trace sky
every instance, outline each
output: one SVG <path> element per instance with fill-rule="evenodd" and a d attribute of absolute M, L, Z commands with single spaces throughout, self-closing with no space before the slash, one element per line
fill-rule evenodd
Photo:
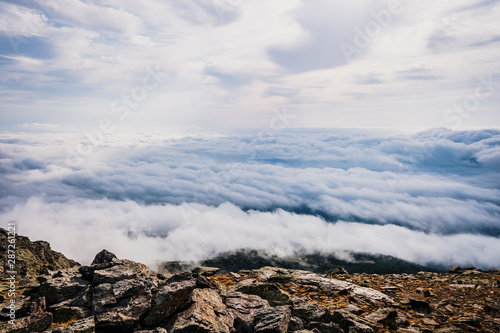
<path fill-rule="evenodd" d="M 0 131 L 40 132 L 127 131 L 167 130 L 171 133 L 197 132 L 201 130 L 220 131 L 247 128 L 265 128 L 273 126 L 273 117 L 285 110 L 293 115 L 277 126 L 337 128 L 426 128 L 443 127 L 459 130 L 473 128 L 500 127 L 500 37 L 499 30 L 500 0 L 421 1 L 397 0 L 273 0 L 192 0 L 146 0 L 141 2 L 126 0 L 1 0 L 0 5 Z"/>

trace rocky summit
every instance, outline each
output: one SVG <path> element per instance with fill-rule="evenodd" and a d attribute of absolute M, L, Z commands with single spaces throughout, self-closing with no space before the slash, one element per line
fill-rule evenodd
<path fill-rule="evenodd" d="M 176 274 L 156 273 L 140 263 L 118 258 L 111 252 L 102 250 L 90 266 L 71 265 L 41 272 L 36 281 L 27 280 L 19 286 L 16 298 L 16 320 L 9 323 L 9 308 L 4 308 L 0 316 L 0 332 L 73 332 L 78 333 L 99 332 L 186 333 L 206 332 L 279 333 L 333 332 L 344 333 L 367 332 L 500 332 L 500 270 L 484 272 L 472 267 L 451 269 L 448 273 L 421 272 L 414 274 L 349 274 L 345 269 L 332 269 L 331 274 L 320 274 L 302 270 L 267 267 L 222 274 L 217 267 L 200 267 Z M 50 247 L 43 249 L 50 258 Z"/>

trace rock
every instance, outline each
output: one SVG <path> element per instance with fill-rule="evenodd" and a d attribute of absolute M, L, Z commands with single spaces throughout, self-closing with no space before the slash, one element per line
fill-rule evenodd
<path fill-rule="evenodd" d="M 212 332 L 229 333 L 233 325 L 233 321 L 221 299 L 218 293 L 211 289 L 195 289 L 190 298 L 190 304 L 192 304 L 188 309 L 178 314 L 173 322 L 169 325 L 171 332 L 180 333 L 205 332 Z"/>
<path fill-rule="evenodd" d="M 312 322 L 307 325 L 307 329 L 311 330 L 312 331 L 316 331 L 323 333 L 344 333 L 344 331 L 338 324 L 334 323 L 333 323 Z"/>
<path fill-rule="evenodd" d="M 113 262 L 113 266 L 107 268 L 95 270 L 93 278 L 93 284 L 96 285 L 103 283 L 115 283 L 115 282 L 127 279 L 134 279 L 148 276 L 150 272 L 149 271 L 148 267 L 142 264 L 127 260 L 117 260 Z"/>
<path fill-rule="evenodd" d="M 112 263 L 113 261 L 118 259 L 115 254 L 114 254 L 110 252 L 105 249 L 102 250 L 102 251 L 97 254 L 91 264 L 91 265 L 104 264 L 108 263 Z"/>
<path fill-rule="evenodd" d="M 347 270 L 341 267 L 337 267 L 335 268 L 327 274 L 328 278 L 330 276 L 333 276 L 341 274 L 348 274 Z"/>
<path fill-rule="evenodd" d="M 47 332 L 56 333 L 93 333 L 95 332 L 95 328 L 94 317 L 92 316 L 74 322 L 67 326 L 57 327 L 56 327 L 50 331 L 46 331 L 43 333 Z"/>
<path fill-rule="evenodd" d="M 427 313 L 429 313 L 431 312 L 431 308 L 429 303 L 425 301 L 411 298 L 410 297 L 409 302 L 410 307 L 416 311 Z"/>
<path fill-rule="evenodd" d="M 247 294 L 256 295 L 266 300 L 272 306 L 287 305 L 291 304 L 290 296 L 285 292 L 280 289 L 280 288 L 273 284 L 257 282 L 256 280 L 251 279 L 247 279 L 242 281 L 235 286 L 235 291 Z"/>
<path fill-rule="evenodd" d="M 207 277 L 202 275 L 198 275 L 196 278 L 196 287 L 199 288 L 208 288 L 218 290 L 220 290 L 220 285 L 215 281 Z"/>
<path fill-rule="evenodd" d="M 47 274 L 52 271 L 79 266 L 76 261 L 68 259 L 62 254 L 51 249 L 50 244 L 44 241 L 32 241 L 27 237 L 16 235 L 16 246 L 19 250 L 16 253 L 16 263 L 17 277 L 19 282 L 19 286 L 23 286 L 31 282 L 35 282 L 37 277 L 41 275 Z M 0 228 L 0 262 L 7 263 L 7 258 L 9 241 L 7 230 Z M 7 276 L 6 267 L 3 263 L 0 267 L 0 276 L 4 277 Z M 0 302 L 4 302 L 4 293 L 0 293 Z"/>
<path fill-rule="evenodd" d="M 6 322 L 0 323 L 0 332 L 11 333 L 24 333 L 41 332 L 48 328 L 51 325 L 53 317 L 51 313 L 45 312 L 42 312 L 20 318 L 16 318 L 13 325 Z"/>
<path fill-rule="evenodd" d="M 233 292 L 226 296 L 224 302 L 226 305 L 230 314 L 235 318 L 239 318 L 248 324 L 251 324 L 254 320 L 255 316 L 260 310 L 265 309 L 270 307 L 268 302 L 260 297 L 256 295 L 249 295 L 238 292 Z"/>
<path fill-rule="evenodd" d="M 196 277 L 200 275 L 203 276 L 212 276 L 219 272 L 220 269 L 215 267 L 211 267 L 199 266 L 192 270 L 192 273 L 194 277 Z"/>
<path fill-rule="evenodd" d="M 384 309 L 379 309 L 372 313 L 364 317 L 366 319 L 374 323 L 382 324 L 384 326 L 393 329 L 397 328 L 397 325 L 396 320 L 398 315 L 397 312 L 392 309 L 388 308 L 382 308 Z"/>
<path fill-rule="evenodd" d="M 255 317 L 253 325 L 255 333 L 287 333 L 291 316 L 291 312 L 289 306 L 276 306 L 278 307 L 262 309 L 258 312 Z"/>
<path fill-rule="evenodd" d="M 41 283 L 39 290 L 40 295 L 45 297 L 48 305 L 57 304 L 75 297 L 86 288 L 89 282 L 83 279 L 80 273 L 76 269 L 66 270 L 63 275 L 59 274 L 54 278 L 51 276 L 45 276 L 45 282 Z"/>
<path fill-rule="evenodd" d="M 95 314 L 96 326 L 99 330 L 125 331 L 129 330 L 138 323 L 141 317 L 151 309 L 152 294 L 151 292 L 153 285 L 152 281 L 149 278 L 137 279 L 129 279 L 118 281 L 114 284 L 104 283 L 94 287 L 92 302 L 92 307 Z"/>
<path fill-rule="evenodd" d="M 133 333 L 168 333 L 168 331 L 166 329 L 160 327 L 150 330 L 144 330 L 136 331 Z"/>
<path fill-rule="evenodd" d="M 91 309 L 80 307 L 71 307 L 61 306 L 63 307 L 58 307 L 54 309 L 53 316 L 54 314 L 53 321 L 55 323 L 63 323 L 76 320 L 82 319 L 88 317 L 92 315 Z"/>
<path fill-rule="evenodd" d="M 292 332 L 298 331 L 304 329 L 304 324 L 303 320 L 297 317 L 292 316 L 290 319 L 288 330 Z"/>
<path fill-rule="evenodd" d="M 145 325 L 149 327 L 159 326 L 159 324 L 167 320 L 188 300 L 196 286 L 196 280 L 194 279 L 183 281 L 170 283 L 162 287 L 153 297 L 151 311 L 144 320 Z"/>
<path fill-rule="evenodd" d="M 344 309 L 340 309 L 333 312 L 334 322 L 339 324 L 342 329 L 346 332 L 366 332 L 366 333 L 370 332 L 374 332 L 371 326 L 375 326 L 373 324 L 365 319 L 354 314 Z"/>
<path fill-rule="evenodd" d="M 328 323 L 333 321 L 333 316 L 329 310 L 313 304 L 309 303 L 305 303 L 298 306 L 294 306 L 292 310 L 292 315 L 302 319 L 306 322 L 314 321 L 315 322 Z"/>

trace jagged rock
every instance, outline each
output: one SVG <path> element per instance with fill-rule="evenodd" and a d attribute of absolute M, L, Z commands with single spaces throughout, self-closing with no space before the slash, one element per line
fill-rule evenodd
<path fill-rule="evenodd" d="M 218 290 L 220 290 L 220 285 L 215 281 L 207 277 L 202 275 L 198 275 L 196 278 L 196 287 L 199 288 L 208 288 Z"/>
<path fill-rule="evenodd" d="M 328 277 L 337 275 L 342 274 L 348 274 L 347 270 L 341 267 L 337 267 L 335 268 L 327 274 Z"/>
<path fill-rule="evenodd" d="M 179 273 L 172 276 L 167 280 L 167 283 L 169 283 L 185 281 L 193 279 L 193 274 L 190 272 L 181 272 L 183 273 Z"/>
<path fill-rule="evenodd" d="M 317 331 L 323 333 L 344 333 L 344 330 L 338 324 L 334 323 L 313 322 L 312 322 L 307 325 L 307 329 L 311 330 L 312 332 Z"/>
<path fill-rule="evenodd" d="M 96 285 L 103 283 L 115 283 L 115 282 L 127 279 L 134 279 L 147 276 L 150 274 L 148 267 L 142 264 L 127 260 L 116 260 L 113 262 L 113 266 L 107 268 L 96 270 L 94 272 L 93 280 L 93 284 Z"/>
<path fill-rule="evenodd" d="M 88 317 L 92 314 L 91 309 L 80 307 L 71 307 L 61 306 L 63 307 L 58 307 L 54 309 L 53 316 L 53 323 L 63 323 Z"/>
<path fill-rule="evenodd" d="M 344 309 L 340 309 L 333 312 L 334 322 L 340 325 L 342 329 L 346 332 L 363 332 L 370 333 L 375 331 L 372 328 L 373 324 L 365 319 L 354 314 Z"/>
<path fill-rule="evenodd" d="M 196 279 L 191 279 L 185 281 L 173 282 L 162 287 L 153 297 L 151 311 L 144 320 L 144 323 L 149 327 L 154 327 L 170 318 L 189 298 L 196 286 Z"/>
<path fill-rule="evenodd" d="M 192 305 L 186 310 L 178 314 L 173 322 L 169 325 L 171 328 L 170 332 L 175 333 L 210 332 L 229 333 L 233 325 L 233 321 L 221 299 L 218 293 L 211 289 L 195 289 L 192 293 L 189 301 Z"/>
<path fill-rule="evenodd" d="M 91 264 L 92 265 L 103 264 L 108 263 L 112 263 L 113 261 L 118 259 L 115 254 L 114 254 L 110 252 L 105 249 L 102 250 L 102 251 L 97 254 Z"/>
<path fill-rule="evenodd" d="M 168 331 L 166 329 L 160 327 L 150 330 L 144 330 L 136 331 L 133 333 L 168 333 Z"/>
<path fill-rule="evenodd" d="M 96 324 L 96 328 L 103 330 L 113 330 L 114 332 L 127 331 L 139 322 L 140 318 L 151 308 L 152 292 L 153 283 L 149 278 L 137 279 L 129 279 L 118 281 L 114 284 L 104 283 L 94 287 L 92 301 L 92 307 L 95 314 Z"/>
<path fill-rule="evenodd" d="M 44 241 L 31 241 L 28 237 L 16 235 L 16 247 L 20 250 L 16 252 L 16 269 L 18 273 L 17 277 L 21 286 L 27 283 L 36 281 L 37 277 L 43 274 L 47 274 L 51 271 L 79 266 L 77 262 L 67 258 L 62 254 L 51 249 L 50 244 Z M 7 263 L 7 251 L 9 243 L 7 230 L 0 228 L 0 263 Z M 0 277 L 6 277 L 6 264 L 0 265 Z M 4 302 L 4 293 L 0 292 L 0 302 Z"/>
<path fill-rule="evenodd" d="M 192 270 L 192 273 L 194 277 L 196 277 L 200 275 L 203 276 L 212 276 L 219 272 L 220 269 L 215 267 L 211 267 L 199 266 Z"/>
<path fill-rule="evenodd" d="M 378 323 L 381 324 L 386 327 L 394 329 L 398 326 L 397 325 L 396 320 L 398 315 L 396 311 L 392 309 L 388 308 L 383 308 L 378 310 L 368 315 L 364 318 L 374 323 Z"/>
<path fill-rule="evenodd" d="M 235 286 L 235 291 L 243 293 L 248 294 L 256 295 L 266 300 L 271 306 L 286 305 L 290 305 L 291 303 L 290 296 L 285 292 L 275 285 L 273 284 L 257 282 L 256 280 L 252 279 L 248 279 L 242 281 Z"/>
<path fill-rule="evenodd" d="M 287 333 L 291 316 L 291 312 L 289 306 L 278 306 L 271 308 L 267 308 L 260 310 L 256 313 L 253 325 L 255 333 Z"/>
<path fill-rule="evenodd" d="M 298 317 L 307 322 L 314 322 L 329 323 L 333 321 L 333 316 L 329 310 L 313 304 L 309 303 L 304 303 L 299 306 L 295 306 L 292 310 L 292 315 Z"/>
<path fill-rule="evenodd" d="M 255 315 L 259 311 L 266 308 L 270 307 L 268 302 L 260 297 L 256 295 L 251 295 L 245 294 L 238 292 L 233 292 L 225 296 L 224 302 L 226 305 L 230 314 L 235 318 L 239 318 L 248 324 L 250 324 L 254 321 Z"/>
<path fill-rule="evenodd" d="M 67 326 L 56 327 L 51 330 L 47 331 L 44 331 L 44 333 L 93 333 L 95 332 L 95 328 L 94 317 L 92 316 L 74 322 Z"/>
<path fill-rule="evenodd" d="M 16 318 L 13 325 L 6 322 L 0 323 L 0 332 L 11 333 L 25 333 L 40 332 L 45 330 L 51 325 L 53 317 L 51 313 L 47 312 L 40 312 L 35 314 L 20 318 Z"/>
<path fill-rule="evenodd" d="M 43 276 L 44 282 L 41 283 L 39 290 L 40 295 L 45 297 L 48 305 L 57 304 L 75 297 L 86 288 L 89 282 L 83 279 L 80 273 L 75 269 L 71 269 L 64 271 L 64 274 L 56 274 L 54 276 Z"/>
<path fill-rule="evenodd" d="M 305 329 L 304 328 L 304 323 L 302 319 L 301 318 L 292 316 L 290 319 L 288 330 L 292 332 L 293 332 Z"/>
<path fill-rule="evenodd" d="M 410 307 L 416 311 L 428 313 L 431 312 L 431 308 L 429 303 L 426 301 L 411 298 L 410 297 L 409 302 Z"/>

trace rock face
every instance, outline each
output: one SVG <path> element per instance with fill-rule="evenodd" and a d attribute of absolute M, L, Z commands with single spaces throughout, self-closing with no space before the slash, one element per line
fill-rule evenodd
<path fill-rule="evenodd" d="M 484 272 L 472 268 L 462 269 L 455 268 L 448 274 L 428 273 L 388 275 L 364 274 L 349 274 L 341 269 L 334 275 L 325 276 L 306 271 L 268 267 L 222 275 L 214 267 L 199 267 L 193 270 L 173 275 L 151 273 L 146 266 L 132 261 L 120 259 L 105 249 L 96 256 L 92 265 L 55 270 L 38 277 L 39 284 L 34 283 L 16 298 L 16 321 L 9 324 L 9 308 L 4 308 L 0 314 L 0 332 L 76 332 L 81 333 L 100 332 L 187 333 L 205 332 L 232 333 L 297 333 L 416 332 L 500 332 L 500 309 L 499 270 Z"/>

